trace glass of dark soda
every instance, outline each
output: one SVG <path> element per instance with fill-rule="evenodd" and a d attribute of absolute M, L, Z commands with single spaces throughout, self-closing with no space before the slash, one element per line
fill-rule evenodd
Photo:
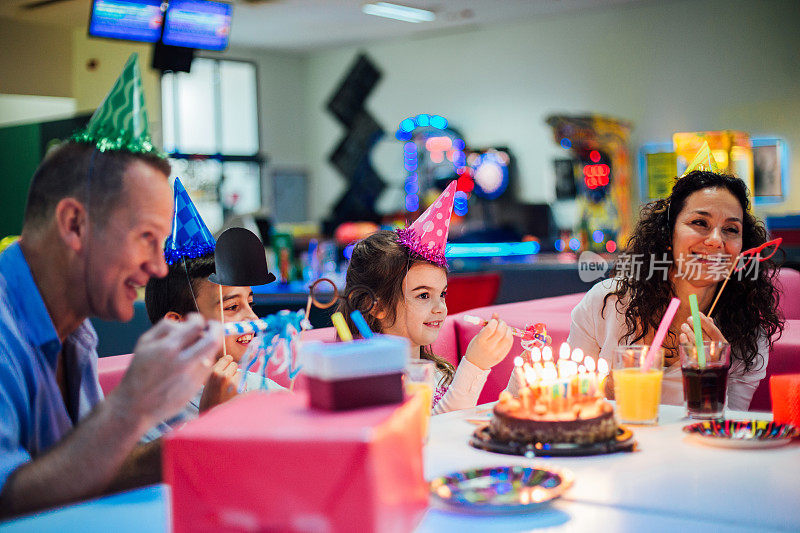
<path fill-rule="evenodd" d="M 695 419 L 710 419 L 723 418 L 726 396 L 728 371 L 730 366 L 730 345 L 723 342 L 707 341 L 702 344 L 702 352 L 695 343 L 679 344 L 683 384 L 684 396 L 688 417 Z"/>

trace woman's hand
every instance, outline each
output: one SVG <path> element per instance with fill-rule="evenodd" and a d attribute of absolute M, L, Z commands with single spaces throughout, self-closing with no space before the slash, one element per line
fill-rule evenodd
<path fill-rule="evenodd" d="M 513 341 L 511 330 L 505 322 L 498 319 L 495 313 L 492 318 L 478 333 L 471 341 L 467 348 L 465 356 L 468 361 L 483 370 L 486 370 L 494 366 L 504 359 L 512 347 Z"/>
<path fill-rule="evenodd" d="M 212 372 L 205 385 L 199 405 L 199 411 L 202 413 L 209 409 L 229 400 L 237 395 L 237 389 L 235 381 L 238 365 L 229 354 L 218 360 L 212 368 Z"/>
<path fill-rule="evenodd" d="M 603 380 L 600 385 L 601 388 L 606 399 L 611 400 L 615 400 L 613 375 L 610 371 Z"/>
<path fill-rule="evenodd" d="M 701 313 L 699 314 L 704 341 L 721 342 L 727 342 L 727 341 L 712 319 Z M 690 344 L 694 343 L 694 329 L 691 315 L 681 326 L 681 332 L 679 336 L 679 341 L 683 344 Z"/>

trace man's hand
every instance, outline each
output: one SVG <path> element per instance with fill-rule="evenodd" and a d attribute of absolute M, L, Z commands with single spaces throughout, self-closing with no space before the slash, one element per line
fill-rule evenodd
<path fill-rule="evenodd" d="M 498 319 L 496 313 L 474 338 L 470 342 L 466 351 L 465 356 L 471 363 L 484 370 L 486 370 L 494 366 L 504 359 L 512 347 L 513 342 L 513 338 L 511 330 L 504 321 Z"/>
<path fill-rule="evenodd" d="M 205 385 L 204 390 L 199 403 L 199 411 L 202 413 L 209 409 L 229 400 L 237 395 L 236 376 L 238 368 L 238 364 L 234 362 L 231 355 L 225 355 L 216 362 L 212 368 L 212 372 Z"/>
<path fill-rule="evenodd" d="M 212 363 L 222 344 L 222 328 L 218 322 L 207 322 L 194 313 L 184 322 L 162 321 L 142 336 L 136 346 L 133 361 L 118 387 L 86 417 L 63 439 L 44 454 L 21 466 L 7 479 L 0 496 L 0 516 L 18 514 L 101 494 L 113 487 L 132 486 L 140 482 L 151 483 L 159 479 L 158 446 L 143 448 L 151 453 L 129 457 L 144 432 L 158 422 L 177 412 L 196 392 L 211 372 Z"/>
<path fill-rule="evenodd" d="M 190 400 L 210 374 L 213 360 L 222 346 L 222 326 L 216 321 L 206 321 L 199 314 L 191 313 L 184 322 L 162 320 L 140 337 L 135 347 L 133 361 L 118 387 L 109 396 L 106 401 L 117 401 L 122 409 L 128 409 L 130 415 L 141 417 L 151 426 L 177 412 Z"/>

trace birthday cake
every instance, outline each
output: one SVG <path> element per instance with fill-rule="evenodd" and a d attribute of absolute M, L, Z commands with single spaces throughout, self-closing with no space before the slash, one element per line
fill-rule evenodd
<path fill-rule="evenodd" d="M 608 441 L 615 437 L 617 427 L 613 407 L 601 398 L 586 399 L 574 402 L 569 410 L 561 411 L 549 411 L 546 402 L 537 402 L 532 409 L 524 409 L 520 401 L 512 397 L 510 393 L 504 391 L 494 409 L 489 429 L 492 438 L 501 442 L 532 443 L 564 443 L 587 444 Z"/>
<path fill-rule="evenodd" d="M 568 345 L 557 361 L 553 361 L 549 347 L 545 347 L 541 354 L 537 348 L 514 361 L 524 376 L 526 385 L 521 388 L 516 398 L 508 391 L 503 392 L 493 410 L 493 415 L 489 425 L 489 433 L 495 441 L 523 444 L 556 443 L 590 444 L 614 439 L 617 432 L 617 423 L 614 416 L 614 409 L 602 396 L 598 386 L 607 370 L 604 360 L 600 372 L 595 372 L 595 361 L 577 350 L 570 356 Z"/>

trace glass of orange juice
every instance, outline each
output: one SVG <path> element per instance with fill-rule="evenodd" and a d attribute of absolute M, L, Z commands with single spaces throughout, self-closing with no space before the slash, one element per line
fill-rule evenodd
<path fill-rule="evenodd" d="M 435 364 L 433 361 L 421 359 L 415 359 L 407 362 L 404 372 L 404 387 L 407 395 L 423 395 L 424 404 L 427 406 L 422 422 L 422 430 L 423 440 L 427 441 L 429 423 L 432 406 L 433 396 L 435 385 Z"/>
<path fill-rule="evenodd" d="M 615 350 L 612 371 L 617 415 L 621 423 L 640 424 L 658 424 L 658 408 L 661 398 L 661 393 L 663 373 L 663 348 L 659 349 L 653 359 L 652 364 L 645 368 L 645 362 L 649 348 L 649 345 L 633 345 L 629 346 L 620 346 Z"/>

